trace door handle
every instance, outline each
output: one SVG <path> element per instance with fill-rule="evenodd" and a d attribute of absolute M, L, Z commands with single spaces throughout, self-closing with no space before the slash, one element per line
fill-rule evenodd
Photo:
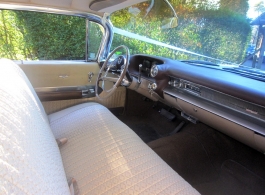
<path fill-rule="evenodd" d="M 94 74 L 93 72 L 89 72 L 88 75 L 88 82 L 91 82 L 92 80 L 92 76 L 93 78 Z"/>
<path fill-rule="evenodd" d="M 67 75 L 59 75 L 59 79 L 60 78 L 64 79 L 69 77 L 69 75 L 65 74 Z"/>

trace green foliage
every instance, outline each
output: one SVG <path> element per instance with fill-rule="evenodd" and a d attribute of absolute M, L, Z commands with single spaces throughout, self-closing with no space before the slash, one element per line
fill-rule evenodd
<path fill-rule="evenodd" d="M 0 46 L 1 44 L 0 51 L 0 58 L 19 59 L 23 59 L 25 55 L 26 56 L 28 55 L 28 51 L 24 43 L 23 38 L 23 34 L 19 31 L 18 27 L 19 26 L 13 25 L 17 23 L 17 19 L 15 14 L 16 13 L 3 10 L 1 11 L 0 9 Z"/>
<path fill-rule="evenodd" d="M 220 9 L 230 11 L 243 16 L 246 16 L 246 14 L 249 8 L 248 1 L 244 0 L 220 0 Z"/>
<path fill-rule="evenodd" d="M 111 20 L 113 24 L 116 24 L 114 25 L 118 28 L 122 28 L 123 27 L 130 22 L 131 16 L 126 9 L 124 9 L 122 10 L 115 13 L 117 14 L 113 15 L 112 14 Z"/>
<path fill-rule="evenodd" d="M 218 6 L 214 4 L 205 4 L 205 1 L 194 0 L 190 3 L 178 0 L 172 0 L 171 2 L 177 11 L 179 19 L 179 26 L 173 29 L 161 30 L 160 27 L 162 14 L 159 12 L 157 17 L 153 17 L 155 13 L 150 12 L 150 17 L 144 18 L 143 13 L 136 17 L 133 17 L 126 9 L 116 12 L 110 16 L 114 26 L 118 27 L 129 31 L 135 33 L 190 51 L 208 56 L 214 58 L 220 59 L 232 62 L 241 62 L 245 56 L 245 50 L 250 38 L 251 29 L 247 19 L 241 14 L 247 9 L 246 0 L 239 0 L 234 3 L 230 0 L 222 1 L 222 6 L 217 10 Z M 133 54 L 138 53 L 152 54 L 177 59 L 197 59 L 201 58 L 191 54 L 176 51 L 172 51 L 169 49 L 144 43 L 130 38 L 115 35 L 113 42 L 114 47 L 120 44 L 127 44 L 131 49 Z M 226 6 L 233 4 L 228 10 Z M 138 7 L 142 10 L 142 3 Z M 156 6 L 154 6 L 153 11 L 156 12 Z M 241 10 L 237 7 L 241 5 Z M 116 21 L 120 22 L 116 25 Z"/>
<path fill-rule="evenodd" d="M 16 60 L 30 59 L 31 60 L 63 60 L 61 59 L 70 60 L 74 60 L 85 59 L 85 49 L 86 23 L 84 18 L 70 16 L 21 11 L 12 11 L 4 10 L 0 12 L 0 45 L 1 43 L 0 52 L 0 57 L 8 58 Z M 89 41 L 89 52 L 96 54 L 98 50 L 102 37 L 102 29 L 95 23 L 91 22 L 89 36 L 93 41 Z"/>
<path fill-rule="evenodd" d="M 208 24 L 199 30 L 198 34 L 200 38 L 200 48 L 196 49 L 196 52 L 203 53 L 203 54 L 211 57 L 225 60 L 234 62 L 238 62 L 242 61 L 245 56 L 245 48 L 249 40 L 250 36 L 251 28 L 248 22 L 244 18 L 239 15 L 233 13 L 233 12 L 227 10 L 223 10 L 211 11 L 209 10 L 205 13 L 203 13 L 204 17 L 203 18 L 204 22 Z"/>
<path fill-rule="evenodd" d="M 90 22 L 89 25 L 89 41 L 88 50 L 89 56 L 87 57 L 94 58 L 95 58 L 95 56 L 98 52 L 99 47 L 102 40 L 103 32 L 104 31 L 102 26 L 96 23 L 92 22 Z"/>
<path fill-rule="evenodd" d="M 0 12 L 0 22 L 1 34 L 0 43 L 2 46 L 0 49 L 0 57 L 10 58 L 16 60 L 28 59 L 33 60 L 40 59 L 38 60 L 75 59 L 85 59 L 85 37 L 86 33 L 85 26 L 85 19 L 78 17 L 33 12 L 19 11 L 12 11 L 4 10 Z M 92 35 L 96 36 L 95 31 Z"/>
<path fill-rule="evenodd" d="M 34 59 L 84 59 L 85 49 L 85 20 L 82 18 L 70 16 L 47 14 L 32 12 L 17 11 L 15 12 L 19 22 L 18 26 L 23 35 L 25 43 L 28 49 L 29 47 L 32 55 L 27 58 Z"/>

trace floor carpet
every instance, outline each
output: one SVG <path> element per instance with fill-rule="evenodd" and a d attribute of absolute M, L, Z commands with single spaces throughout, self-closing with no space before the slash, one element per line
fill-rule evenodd
<path fill-rule="evenodd" d="M 217 194 L 218 195 L 243 194 L 247 195 L 254 194 L 265 194 L 265 156 L 259 152 L 223 134 L 201 123 L 196 125 L 190 124 L 185 127 L 178 133 L 172 136 L 162 138 L 148 143 L 148 145 L 178 173 L 202 194 L 209 195 Z"/>
<path fill-rule="evenodd" d="M 246 195 L 265 194 L 265 155 L 201 123 L 197 124 L 186 123 L 181 131 L 171 136 L 168 136 L 178 125 L 183 120 L 177 111 L 162 104 L 157 105 L 153 102 L 130 90 L 127 91 L 128 96 L 127 99 L 126 110 L 123 115 L 116 116 L 132 129 L 166 162 L 187 181 L 202 194 L 207 195 L 230 195 L 239 194 Z M 159 112 L 162 108 L 169 110 L 176 115 L 176 120 L 170 121 Z"/>
<path fill-rule="evenodd" d="M 126 111 L 121 115 L 117 115 L 118 118 L 132 129 L 141 137 L 143 141 L 147 143 L 153 140 L 155 140 L 166 135 L 174 130 L 182 120 L 180 119 L 181 117 L 179 113 L 174 113 L 177 117 L 172 121 L 161 115 L 160 111 L 162 108 L 167 110 L 170 108 L 160 103 L 156 103 L 150 100 L 145 98 L 139 94 L 133 91 L 129 90 L 127 91 L 128 97 L 127 95 Z M 172 109 L 171 112 L 176 112 L 176 110 Z"/>

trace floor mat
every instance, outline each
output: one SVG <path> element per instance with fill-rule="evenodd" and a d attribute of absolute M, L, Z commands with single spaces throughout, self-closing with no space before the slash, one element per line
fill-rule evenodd
<path fill-rule="evenodd" d="M 221 195 L 232 195 L 236 194 L 245 195 L 265 194 L 265 179 L 261 178 L 242 165 L 232 160 L 228 160 L 224 162 L 219 175 L 218 179 L 211 182 L 205 183 L 200 184 L 195 186 L 196 189 L 202 193 L 206 195 L 212 195 L 210 194 Z"/>
<path fill-rule="evenodd" d="M 148 145 L 178 173 L 202 194 L 219 194 L 265 194 L 265 156 L 259 152 L 223 134 L 201 123 L 196 125 L 191 124 L 186 126 L 177 134 L 150 142 Z"/>
<path fill-rule="evenodd" d="M 265 194 L 265 179 L 262 178 L 258 176 L 252 172 L 247 168 L 236 162 L 232 160 L 228 160 L 223 163 L 223 165 L 221 169 L 220 179 L 223 185 L 223 188 L 227 190 L 226 194 L 234 194 L 240 192 L 240 194 Z M 235 183 L 239 184 L 237 186 L 233 185 Z M 230 193 L 233 192 L 235 193 Z"/>

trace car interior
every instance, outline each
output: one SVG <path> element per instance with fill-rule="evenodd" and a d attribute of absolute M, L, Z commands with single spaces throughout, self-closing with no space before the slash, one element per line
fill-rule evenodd
<path fill-rule="evenodd" d="M 85 37 L 84 44 L 87 50 L 85 60 L 50 60 L 45 59 L 33 60 L 8 58 L 0 60 L 0 184 L 0 194 L 227 194 L 265 194 L 265 76 L 254 72 L 248 74 L 240 69 L 227 67 L 221 69 L 213 64 L 195 65 L 202 62 L 198 60 L 176 60 L 156 55 L 149 55 L 142 53 L 133 54 L 129 45 L 115 45 L 113 38 L 115 30 L 111 23 L 109 14 L 145 1 L 139 0 L 59 0 L 55 1 L 27 0 L 0 0 L 0 10 L 11 10 L 77 16 L 84 19 L 84 33 L 94 35 L 88 28 L 96 28 L 98 33 L 94 39 L 98 46 L 96 50 L 88 49 L 94 41 Z M 36 24 L 41 29 L 42 24 Z M 170 7 L 169 1 L 165 0 Z"/>

